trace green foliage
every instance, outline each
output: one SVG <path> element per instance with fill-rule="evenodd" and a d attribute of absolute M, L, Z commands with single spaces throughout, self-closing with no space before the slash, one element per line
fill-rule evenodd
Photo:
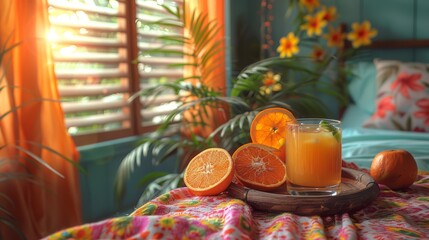
<path fill-rule="evenodd" d="M 162 194 L 167 192 L 169 189 L 173 189 L 177 187 L 181 181 L 182 177 L 183 179 L 183 174 L 172 173 L 157 178 L 153 181 L 151 183 L 145 190 L 141 196 L 139 200 L 137 205 L 141 206 L 142 205 L 147 202 L 153 199 L 153 196 L 158 196 Z"/>

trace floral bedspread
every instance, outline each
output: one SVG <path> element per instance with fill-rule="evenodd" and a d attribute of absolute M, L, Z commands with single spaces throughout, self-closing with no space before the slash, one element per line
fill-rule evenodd
<path fill-rule="evenodd" d="M 232 198 L 225 194 L 217 196 L 203 197 L 194 196 L 185 188 L 178 188 L 151 201 L 136 210 L 129 216 L 109 219 L 102 221 L 69 228 L 46 237 L 48 239 L 194 239 L 338 239 L 429 239 L 429 175 L 419 175 L 418 180 L 408 189 L 404 191 L 393 191 L 380 185 L 380 195 L 367 207 L 353 213 L 345 213 L 327 217 L 313 216 L 300 216 L 290 213 L 270 213 L 259 211 L 255 211 L 243 201 Z"/>

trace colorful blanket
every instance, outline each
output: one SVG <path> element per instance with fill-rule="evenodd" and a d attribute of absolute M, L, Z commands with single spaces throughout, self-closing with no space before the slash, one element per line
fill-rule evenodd
<path fill-rule="evenodd" d="M 151 201 L 136 210 L 129 216 L 109 219 L 102 221 L 69 228 L 50 235 L 45 239 L 387 239 L 429 239 L 429 175 L 419 175 L 418 180 L 408 189 L 404 191 L 393 191 L 381 185 L 380 195 L 369 206 L 354 213 L 345 213 L 327 217 L 313 216 L 299 216 L 292 213 L 275 213 L 255 211 L 243 201 L 232 198 L 225 194 L 217 196 L 203 197 L 194 196 L 185 188 L 178 188 Z"/>

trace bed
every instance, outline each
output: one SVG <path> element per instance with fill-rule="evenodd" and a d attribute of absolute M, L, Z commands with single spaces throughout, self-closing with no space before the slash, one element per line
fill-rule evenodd
<path fill-rule="evenodd" d="M 351 102 L 342 115 L 343 127 L 343 157 L 345 161 L 354 162 L 360 167 L 369 168 L 373 157 L 382 150 L 400 148 L 409 151 L 416 159 L 419 170 L 428 171 L 429 167 L 429 64 L 415 61 L 402 61 L 395 59 L 388 59 L 376 58 L 370 61 L 356 61 L 349 63 L 351 71 L 350 77 L 346 79 Z M 374 43 L 371 48 L 394 49 L 429 48 L 429 40 L 412 40 L 390 41 L 386 40 Z"/>

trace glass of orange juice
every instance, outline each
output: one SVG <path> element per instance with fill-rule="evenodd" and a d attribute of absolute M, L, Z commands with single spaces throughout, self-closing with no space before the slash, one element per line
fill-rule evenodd
<path fill-rule="evenodd" d="M 340 192 L 341 174 L 342 159 L 341 152 L 341 122 L 337 120 L 314 118 L 297 119 L 296 123 L 288 124 L 286 131 L 286 157 L 287 179 L 287 189 L 290 194 L 295 195 L 336 195 Z"/>

